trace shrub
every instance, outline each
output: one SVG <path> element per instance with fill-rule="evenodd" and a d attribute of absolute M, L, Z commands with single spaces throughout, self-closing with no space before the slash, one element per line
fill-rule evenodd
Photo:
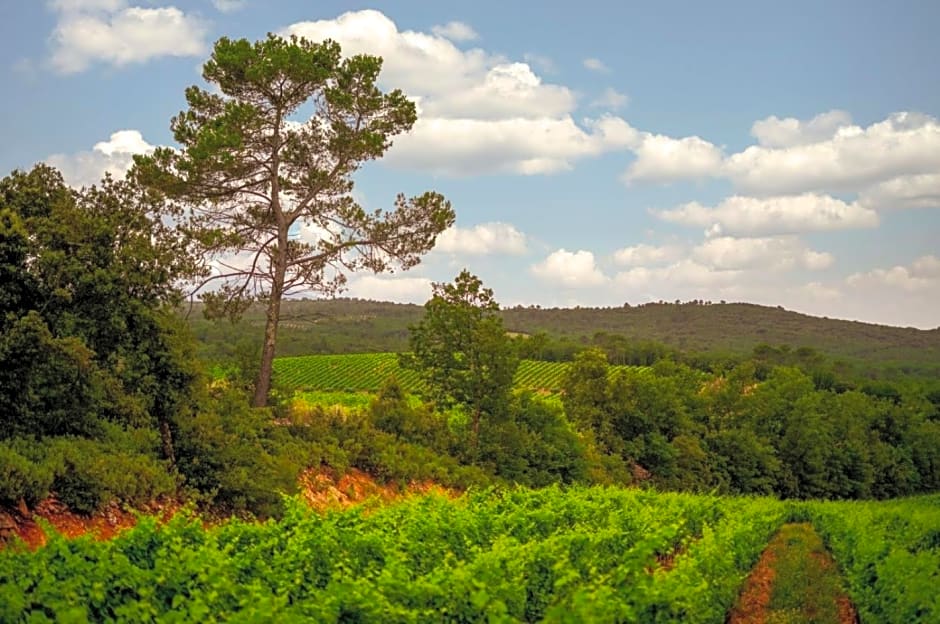
<path fill-rule="evenodd" d="M 176 481 L 168 471 L 165 463 L 149 455 L 113 449 L 101 442 L 79 438 L 61 437 L 46 441 L 48 463 L 57 463 L 52 488 L 62 502 L 75 512 L 89 514 L 110 502 L 117 501 L 133 505 L 140 505 L 176 491 Z"/>
<path fill-rule="evenodd" d="M 16 441 L 0 442 L 0 505 L 15 505 L 21 500 L 31 506 L 47 496 L 53 481 L 53 472 L 50 466 L 34 462 L 17 451 L 14 447 Z"/>

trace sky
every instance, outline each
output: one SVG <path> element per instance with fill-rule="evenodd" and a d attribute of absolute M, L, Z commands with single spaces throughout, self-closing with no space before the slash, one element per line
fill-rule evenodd
<path fill-rule="evenodd" d="M 200 70 L 218 37 L 261 39 L 268 33 L 338 41 L 345 54 L 368 53 L 383 56 L 382 88 L 400 88 L 417 103 L 419 118 L 410 133 L 398 137 L 384 158 L 363 168 L 356 176 L 356 198 L 368 209 L 391 207 L 396 193 L 441 192 L 452 202 L 458 220 L 420 264 L 405 273 L 350 276 L 347 296 L 420 303 L 428 300 L 432 282 L 450 282 L 463 267 L 480 276 L 502 306 L 618 306 L 664 300 L 746 301 L 827 317 L 929 329 L 940 327 L 940 53 L 940 3 L 907 1 L 577 2 L 300 2 L 249 0 L 52 0 L 43 2 L 0 0 L 0 72 L 5 88 L 0 107 L 0 173 L 51 163 L 75 186 L 95 183 L 107 171 L 121 177 L 135 154 L 174 144 L 168 121 L 185 107 L 184 88 L 203 82 Z"/>

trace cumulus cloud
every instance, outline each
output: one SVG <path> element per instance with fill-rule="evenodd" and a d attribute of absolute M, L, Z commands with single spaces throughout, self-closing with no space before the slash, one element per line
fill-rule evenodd
<path fill-rule="evenodd" d="M 746 269 L 785 270 L 800 268 L 816 271 L 828 268 L 834 261 L 833 256 L 826 252 L 818 252 L 807 248 L 798 238 L 791 236 L 748 238 L 738 238 L 723 236 L 708 239 L 692 250 L 692 257 L 696 260 L 716 269 Z"/>
<path fill-rule="evenodd" d="M 805 121 L 790 117 L 783 119 L 773 116 L 757 121 L 752 125 L 751 134 L 758 140 L 759 144 L 768 147 L 789 147 L 814 143 L 832 138 L 840 128 L 851 126 L 852 119 L 848 112 L 837 110 L 831 110 Z"/>
<path fill-rule="evenodd" d="M 583 129 L 569 117 L 559 118 L 497 120 L 424 118 L 418 120 L 412 133 L 400 137 L 385 160 L 391 165 L 455 176 L 495 173 L 511 173 L 529 175 L 554 173 L 571 169 L 575 160 L 629 146 L 635 139 L 636 131 L 621 119 L 609 117 L 586 121 Z"/>
<path fill-rule="evenodd" d="M 628 104 L 629 100 L 628 96 L 619 92 L 612 88 L 607 88 L 601 95 L 592 102 L 591 106 L 598 108 L 604 108 L 614 110 L 622 108 Z"/>
<path fill-rule="evenodd" d="M 940 208 L 940 172 L 932 174 L 905 175 L 877 184 L 863 191 L 859 196 L 859 204 L 878 210 L 886 210 L 910 208 Z"/>
<path fill-rule="evenodd" d="M 584 59 L 583 64 L 584 67 L 589 70 L 600 73 L 605 73 L 609 72 L 609 68 L 600 60 L 592 57 Z"/>
<path fill-rule="evenodd" d="M 109 140 L 96 143 L 91 150 L 70 154 L 53 154 L 47 158 L 46 162 L 60 170 L 66 182 L 75 187 L 87 186 L 98 183 L 107 172 L 117 179 L 122 179 L 133 161 L 133 155 L 151 153 L 155 147 L 147 142 L 138 130 L 121 130 L 111 134 Z"/>
<path fill-rule="evenodd" d="M 381 277 L 373 275 L 362 275 L 350 280 L 346 292 L 347 296 L 383 301 L 390 301 L 402 303 L 424 303 L 431 297 L 432 289 L 432 284 L 430 280 L 422 277 Z"/>
<path fill-rule="evenodd" d="M 98 62 L 120 67 L 135 63 L 142 63 L 154 58 L 166 56 L 177 57 L 203 55 L 206 51 L 207 26 L 202 20 L 175 7 L 127 7 L 125 2 L 118 0 L 56 0 L 49 5 L 57 14 L 57 23 L 51 37 L 52 51 L 50 59 L 51 66 L 58 72 L 67 74 L 81 72 Z"/>
<path fill-rule="evenodd" d="M 433 26 L 432 31 L 434 34 L 452 41 L 460 42 L 476 40 L 480 37 L 475 30 L 467 24 L 459 21 L 451 21 L 446 24 Z"/>
<path fill-rule="evenodd" d="M 706 265 L 691 259 L 686 258 L 664 267 L 635 267 L 619 273 L 614 277 L 614 282 L 619 286 L 631 288 L 644 288 L 666 284 L 671 287 L 686 286 L 694 288 L 709 287 L 718 287 L 733 284 L 741 278 L 743 271 L 718 268 Z"/>
<path fill-rule="evenodd" d="M 824 284 L 818 281 L 814 281 L 806 284 L 799 289 L 804 294 L 814 300 L 824 300 L 833 301 L 839 299 L 844 295 L 838 287 Z"/>
<path fill-rule="evenodd" d="M 516 255 L 526 254 L 527 244 L 526 236 L 511 224 L 499 222 L 493 222 L 476 225 L 470 228 L 450 227 L 439 235 L 434 250 L 452 254 L 479 255 L 501 254 Z"/>
<path fill-rule="evenodd" d="M 658 217 L 666 221 L 683 225 L 704 227 L 712 235 L 732 235 L 749 236 L 773 234 L 790 234 L 807 232 L 876 227 L 879 222 L 877 213 L 854 202 L 850 203 L 825 195 L 805 194 L 799 195 L 761 198 L 737 196 L 727 198 L 712 208 L 695 202 L 688 203 L 673 209 L 656 212 Z"/>
<path fill-rule="evenodd" d="M 622 266 L 640 266 L 660 264 L 677 260 L 683 255 L 683 249 L 678 245 L 667 245 L 659 246 L 644 244 L 639 244 L 620 249 L 614 252 L 613 257 L 615 263 Z"/>
<path fill-rule="evenodd" d="M 846 280 L 846 284 L 854 288 L 865 290 L 886 286 L 892 289 L 898 289 L 906 291 L 929 291 L 940 294 L 940 258 L 928 254 L 917 259 L 909 266 L 900 265 L 889 268 L 877 268 L 867 272 L 860 272 L 850 275 Z"/>
<path fill-rule="evenodd" d="M 723 154 L 720 148 L 705 140 L 695 136 L 678 139 L 663 135 L 643 133 L 641 143 L 635 148 L 636 160 L 629 166 L 622 179 L 628 183 L 636 181 L 665 182 L 684 179 L 699 179 L 718 175 L 722 166 Z"/>
<path fill-rule="evenodd" d="M 722 171 L 738 189 L 747 193 L 763 195 L 799 193 L 809 191 L 844 192 L 858 192 L 877 184 L 902 176 L 940 173 L 940 125 L 936 118 L 916 113 L 900 112 L 865 128 L 853 125 L 840 125 L 830 139 L 805 143 L 789 138 L 776 138 L 771 145 L 752 146 L 727 158 Z"/>
<path fill-rule="evenodd" d="M 367 10 L 346 13 L 335 19 L 301 22 L 290 25 L 284 32 L 316 40 L 331 38 L 342 44 L 344 54 L 369 53 L 383 57 L 382 86 L 400 88 L 414 98 L 420 110 L 419 119 L 410 133 L 397 138 L 384 161 L 389 165 L 455 176 L 492 173 L 547 174 L 569 169 L 577 159 L 625 148 L 636 140 L 637 134 L 623 119 L 608 116 L 576 122 L 572 115 L 577 106 L 577 97 L 568 87 L 544 82 L 528 62 L 516 62 L 480 49 L 461 50 L 452 42 L 454 28 L 429 33 L 398 29 L 395 23 L 379 11 Z"/>
<path fill-rule="evenodd" d="M 531 270 L 534 275 L 543 281 L 566 288 L 587 288 L 600 285 L 607 281 L 606 277 L 596 264 L 594 255 L 591 251 L 579 250 L 571 253 L 563 248 L 553 252 L 543 261 L 532 266 Z"/>

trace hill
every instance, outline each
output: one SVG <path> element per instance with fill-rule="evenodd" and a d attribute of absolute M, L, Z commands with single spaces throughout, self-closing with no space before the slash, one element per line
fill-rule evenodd
<path fill-rule="evenodd" d="M 780 308 L 741 303 L 710 304 L 690 303 L 655 303 L 630 307 L 606 308 L 556 308 L 516 307 L 501 311 L 508 331 L 529 334 L 541 332 L 587 344 L 598 331 L 621 335 L 631 340 L 660 342 L 686 352 L 749 354 L 759 344 L 811 347 L 832 358 L 864 363 L 878 367 L 896 367 L 906 372 L 916 370 L 940 373 L 940 329 L 921 330 L 810 316 Z M 393 352 L 407 350 L 408 326 L 417 323 L 423 315 L 423 306 L 351 299 L 285 301 L 278 351 L 281 357 L 316 353 Z M 250 310 L 238 325 L 203 320 L 198 304 L 189 315 L 193 329 L 203 343 L 231 345 L 246 340 L 260 340 L 264 314 L 260 308 Z"/>

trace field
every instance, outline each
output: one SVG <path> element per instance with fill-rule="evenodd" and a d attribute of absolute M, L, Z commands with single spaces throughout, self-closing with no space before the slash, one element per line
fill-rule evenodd
<path fill-rule="evenodd" d="M 274 365 L 278 383 L 294 389 L 312 391 L 374 392 L 379 390 L 389 377 L 394 376 L 406 391 L 419 394 L 424 388 L 417 371 L 400 368 L 396 353 L 364 353 L 344 355 L 314 355 L 277 358 Z M 549 392 L 557 392 L 561 390 L 568 363 L 522 360 L 517 371 L 514 382 L 516 387 Z M 611 367 L 615 370 L 621 367 Z"/>
<path fill-rule="evenodd" d="M 774 533 L 787 519 L 812 519 L 848 575 L 850 596 L 860 607 L 863 622 L 936 622 L 940 612 L 935 590 L 940 559 L 940 496 L 881 503 L 783 503 L 774 499 L 720 497 L 595 487 L 533 490 L 487 490 L 452 499 L 432 494 L 399 503 L 318 514 L 295 502 L 283 520 L 259 524 L 234 521 L 206 530 L 198 520 L 179 517 L 161 528 L 150 518 L 109 542 L 56 539 L 35 553 L 10 549 L 0 553 L 0 621 L 162 620 L 171 621 L 466 622 L 723 622 L 747 574 Z"/>

